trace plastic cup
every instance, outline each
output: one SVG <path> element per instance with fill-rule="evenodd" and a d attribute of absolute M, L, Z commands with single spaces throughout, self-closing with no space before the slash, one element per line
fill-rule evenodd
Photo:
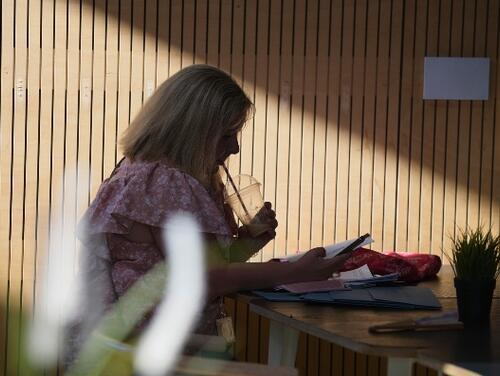
<path fill-rule="evenodd" d="M 257 215 L 264 205 L 263 197 L 260 188 L 261 184 L 256 179 L 249 175 L 238 175 L 232 178 L 236 188 L 229 182 L 226 185 L 226 202 L 232 209 L 236 215 L 249 232 L 251 236 L 256 237 L 269 230 L 270 228 L 268 224 L 262 223 Z"/>

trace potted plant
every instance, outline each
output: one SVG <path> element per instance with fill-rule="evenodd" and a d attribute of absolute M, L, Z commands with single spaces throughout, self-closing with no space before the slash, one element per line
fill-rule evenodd
<path fill-rule="evenodd" d="M 491 229 L 486 232 L 481 228 L 475 230 L 469 229 L 461 232 L 459 236 L 453 241 L 453 248 L 450 256 L 448 256 L 455 275 L 454 284 L 456 289 L 459 320 L 463 322 L 465 326 L 488 326 L 492 299 L 496 284 L 496 280 L 500 272 L 500 237 L 492 234 Z"/>

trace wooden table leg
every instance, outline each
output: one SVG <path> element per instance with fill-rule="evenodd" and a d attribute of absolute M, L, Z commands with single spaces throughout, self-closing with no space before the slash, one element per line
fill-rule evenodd
<path fill-rule="evenodd" d="M 410 376 L 413 374 L 413 370 L 414 358 L 406 358 L 388 357 L 388 363 L 387 376 L 406 376 L 406 375 Z"/>
<path fill-rule="evenodd" d="M 298 345 L 299 333 L 297 330 L 272 320 L 270 320 L 269 346 L 268 355 L 268 364 L 272 366 L 287 366 L 294 367 Z"/>

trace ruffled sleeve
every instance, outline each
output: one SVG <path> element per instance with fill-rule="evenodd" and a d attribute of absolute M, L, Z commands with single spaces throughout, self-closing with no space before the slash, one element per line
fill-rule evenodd
<path fill-rule="evenodd" d="M 127 234 L 135 221 L 150 226 L 163 227 L 168 218 L 179 211 L 187 212 L 194 216 L 203 232 L 224 236 L 232 236 L 232 231 L 226 221 L 224 213 L 217 206 L 207 191 L 196 179 L 185 173 L 162 162 L 148 162 L 138 161 L 133 163 L 125 160 L 115 175 L 103 183 L 95 199 L 85 215 L 82 223 L 86 226 L 86 231 L 89 235 L 103 233 Z"/>

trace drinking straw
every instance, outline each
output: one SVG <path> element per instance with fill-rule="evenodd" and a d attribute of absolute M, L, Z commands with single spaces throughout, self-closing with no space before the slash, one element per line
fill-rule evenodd
<path fill-rule="evenodd" d="M 250 215 L 247 208 L 246 207 L 234 182 L 225 164 L 222 165 L 233 188 L 244 210 L 249 219 L 250 219 Z"/>

